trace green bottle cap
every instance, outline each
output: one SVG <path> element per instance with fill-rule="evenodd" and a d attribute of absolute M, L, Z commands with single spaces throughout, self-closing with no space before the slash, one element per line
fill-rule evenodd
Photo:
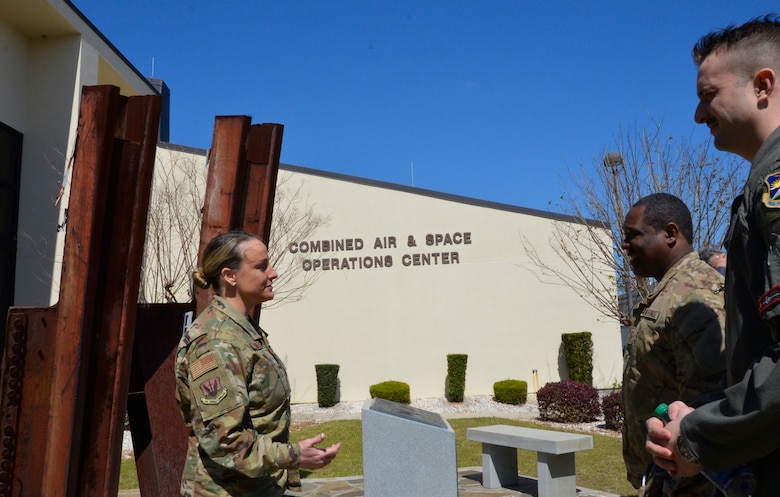
<path fill-rule="evenodd" d="M 668 405 L 665 403 L 661 403 L 656 407 L 654 412 L 656 416 L 663 419 L 664 418 L 668 416 Z"/>

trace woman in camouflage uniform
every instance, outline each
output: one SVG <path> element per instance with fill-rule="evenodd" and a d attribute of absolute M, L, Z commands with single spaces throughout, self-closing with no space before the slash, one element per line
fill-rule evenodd
<path fill-rule="evenodd" d="M 185 333 L 180 341 L 175 368 L 177 387 L 176 396 L 190 433 L 181 489 L 182 496 L 250 496 L 277 497 L 283 495 L 285 488 L 300 486 L 298 469 L 318 469 L 328 464 L 337 454 L 340 444 L 321 449 L 314 446 L 325 438 L 323 434 L 296 444 L 289 442 L 290 410 L 290 387 L 284 366 L 267 341 L 267 336 L 250 315 L 255 306 L 274 297 L 272 283 L 278 275 L 269 262 L 266 248 L 262 241 L 247 232 L 234 231 L 217 236 L 205 248 L 200 269 L 193 273 L 194 283 L 203 288 L 213 287 L 216 295 Z"/>

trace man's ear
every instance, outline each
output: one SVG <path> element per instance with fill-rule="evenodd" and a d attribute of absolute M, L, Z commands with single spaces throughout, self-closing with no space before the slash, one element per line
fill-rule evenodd
<path fill-rule="evenodd" d="M 673 222 L 668 222 L 664 228 L 664 231 L 666 238 L 667 245 L 672 246 L 677 242 L 680 235 L 680 230 L 678 225 Z"/>
<path fill-rule="evenodd" d="M 762 103 L 766 104 L 765 100 L 773 93 L 775 84 L 777 83 L 775 71 L 769 68 L 765 68 L 758 71 L 755 76 L 753 82 L 755 91 L 760 104 Z"/>

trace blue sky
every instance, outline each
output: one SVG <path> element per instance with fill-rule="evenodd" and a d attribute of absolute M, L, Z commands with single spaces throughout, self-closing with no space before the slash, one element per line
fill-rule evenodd
<path fill-rule="evenodd" d="M 709 132 L 693 122 L 696 70 L 689 56 L 693 45 L 702 33 L 780 9 L 775 2 L 722 0 L 630 1 L 310 1 L 72 0 L 76 6 L 144 75 L 164 79 L 171 90 L 171 143 L 209 148 L 215 115 L 247 114 L 257 123 L 274 122 L 285 125 L 281 159 L 284 163 L 538 209 L 557 211 L 569 167 L 598 165 L 602 154 L 612 148 L 619 131 L 648 125 L 652 119 L 663 120 L 667 133 L 707 141 Z"/>

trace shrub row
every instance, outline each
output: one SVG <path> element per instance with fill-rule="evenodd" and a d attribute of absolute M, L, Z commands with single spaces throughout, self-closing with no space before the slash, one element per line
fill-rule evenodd
<path fill-rule="evenodd" d="M 464 398 L 467 362 L 468 354 L 447 354 L 447 360 L 448 364 L 445 391 L 445 397 L 452 402 L 462 402 Z M 333 364 L 317 364 L 315 368 L 317 380 L 318 403 L 319 407 L 329 407 L 335 405 L 338 401 L 338 377 L 339 365 Z M 386 400 L 390 400 L 410 404 L 410 395 L 408 383 L 389 381 L 370 386 L 369 391 L 372 398 L 380 397 Z"/>
<path fill-rule="evenodd" d="M 570 423 L 593 422 L 602 412 L 607 429 L 621 430 L 623 423 L 622 397 L 619 391 L 600 398 L 598 392 L 592 385 L 592 365 L 593 343 L 589 332 L 562 334 L 562 344 L 570 379 L 566 381 L 548 383 L 536 392 L 541 420 Z M 467 354 L 449 354 L 445 391 L 445 397 L 452 402 L 462 402 L 464 398 Z M 338 376 L 339 366 L 334 364 L 316 365 L 318 392 L 318 403 L 320 407 L 329 407 L 338 403 Z M 496 401 L 509 404 L 521 404 L 527 401 L 527 382 L 509 379 L 494 383 L 493 389 Z M 370 386 L 369 391 L 372 398 L 380 398 L 406 404 L 411 404 L 410 388 L 407 383 L 392 380 Z"/>
<path fill-rule="evenodd" d="M 583 382 L 571 381 L 549 382 L 537 392 L 540 420 L 564 423 L 579 423 L 594 422 L 603 411 L 606 429 L 621 430 L 623 423 L 622 396 L 619 391 L 606 395 L 600 400 L 598 391 L 593 387 Z M 527 382 L 509 379 L 494 383 L 495 401 L 514 405 L 525 403 L 527 399 Z M 370 386 L 370 394 L 372 398 L 380 398 L 409 405 L 411 401 L 409 384 L 391 380 Z"/>

